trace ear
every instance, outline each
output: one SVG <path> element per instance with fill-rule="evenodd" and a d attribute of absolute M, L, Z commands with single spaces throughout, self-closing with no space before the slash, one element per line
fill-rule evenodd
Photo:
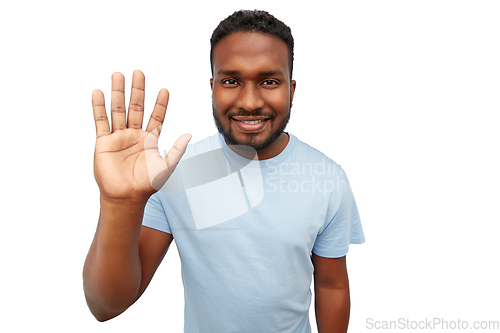
<path fill-rule="evenodd" d="M 292 104 L 293 100 L 293 99 L 296 87 L 296 81 L 294 80 L 292 80 L 290 86 L 290 107 L 292 107 L 293 103 Z"/>
<path fill-rule="evenodd" d="M 211 78 L 210 81 L 210 85 L 212 92 L 213 90 L 213 78 Z"/>

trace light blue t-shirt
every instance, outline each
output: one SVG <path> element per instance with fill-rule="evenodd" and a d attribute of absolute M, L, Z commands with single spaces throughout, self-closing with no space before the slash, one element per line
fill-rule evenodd
<path fill-rule="evenodd" d="M 347 178 L 342 168 L 323 154 L 289 134 L 289 141 L 285 149 L 275 158 L 260 161 L 243 158 L 228 147 L 220 133 L 194 144 L 190 145 L 174 173 L 162 189 L 151 197 L 146 207 L 143 225 L 172 234 L 180 255 L 185 298 L 184 331 L 188 333 L 263 333 L 267 332 L 306 333 L 311 331 L 308 312 L 312 296 L 310 288 L 313 274 L 311 251 L 322 257 L 341 257 L 347 254 L 349 244 L 365 242 L 356 204 Z"/>

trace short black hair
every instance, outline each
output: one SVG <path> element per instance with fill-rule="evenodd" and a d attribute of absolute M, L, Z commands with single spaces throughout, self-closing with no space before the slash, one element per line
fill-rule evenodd
<path fill-rule="evenodd" d="M 210 40 L 211 45 L 210 56 L 210 62 L 212 74 L 213 76 L 213 50 L 215 46 L 221 39 L 234 33 L 243 31 L 254 32 L 262 32 L 278 38 L 285 42 L 288 48 L 289 54 L 290 80 L 292 76 L 294 40 L 290 28 L 281 21 L 277 19 L 272 15 L 265 11 L 257 10 L 241 10 L 235 12 L 222 21 L 220 23 L 214 31 Z"/>

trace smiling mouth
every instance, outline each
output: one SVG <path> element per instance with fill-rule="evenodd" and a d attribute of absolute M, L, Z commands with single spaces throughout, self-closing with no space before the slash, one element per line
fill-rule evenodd
<path fill-rule="evenodd" d="M 242 122 L 246 124 L 256 124 L 261 122 L 265 120 L 257 120 L 253 121 L 239 120 Z"/>
<path fill-rule="evenodd" d="M 263 129 L 270 118 L 268 117 L 262 116 L 258 116 L 260 117 L 232 117 L 232 118 L 239 129 L 241 131 L 246 133 L 257 132 Z"/>

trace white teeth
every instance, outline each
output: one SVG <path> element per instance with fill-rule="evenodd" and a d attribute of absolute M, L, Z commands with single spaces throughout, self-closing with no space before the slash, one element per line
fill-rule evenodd
<path fill-rule="evenodd" d="M 242 120 L 243 123 L 250 124 L 256 124 L 262 121 L 263 120 L 252 121 L 248 121 Z"/>

